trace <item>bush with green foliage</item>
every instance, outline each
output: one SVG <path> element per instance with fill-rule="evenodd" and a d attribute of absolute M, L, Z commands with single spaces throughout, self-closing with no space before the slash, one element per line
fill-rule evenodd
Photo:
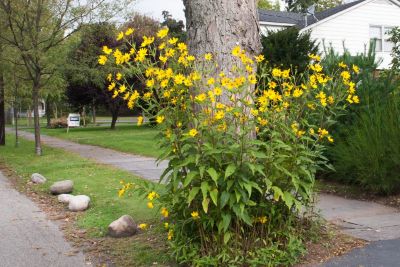
<path fill-rule="evenodd" d="M 281 67 L 286 69 L 289 68 L 296 68 L 297 72 L 301 73 L 305 71 L 309 62 L 309 54 L 318 54 L 318 45 L 315 40 L 311 40 L 310 32 L 300 33 L 298 29 L 294 27 L 289 28 L 281 31 L 274 32 L 269 30 L 266 36 L 262 36 L 261 41 L 263 48 L 262 53 L 271 66 Z"/>
<path fill-rule="evenodd" d="M 400 157 L 400 107 L 400 80 L 394 71 L 377 72 L 376 69 L 380 62 L 375 58 L 374 45 L 367 52 L 353 56 L 347 51 L 341 55 L 335 52 L 332 48 L 326 49 L 326 56 L 322 62 L 327 71 L 334 68 L 343 63 L 349 66 L 356 65 L 361 66 L 359 75 L 355 77 L 361 101 L 360 105 L 354 105 L 350 107 L 351 112 L 340 118 L 333 131 L 340 137 L 336 143 L 329 147 L 327 154 L 336 171 L 328 173 L 329 178 L 347 183 L 360 185 L 374 193 L 387 194 L 398 192 L 400 188 L 400 175 L 399 171 Z"/>

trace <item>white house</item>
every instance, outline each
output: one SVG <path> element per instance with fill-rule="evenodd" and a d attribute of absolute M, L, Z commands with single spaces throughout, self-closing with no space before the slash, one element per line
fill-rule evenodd
<path fill-rule="evenodd" d="M 400 26 L 400 2 L 397 0 L 360 0 L 348 3 L 320 12 L 316 12 L 315 15 L 308 15 L 290 12 L 276 11 L 259 11 L 260 25 L 262 32 L 265 33 L 269 30 L 275 31 L 294 26 L 299 28 L 300 32 L 311 31 L 311 37 L 319 42 L 322 51 L 323 41 L 326 46 L 332 46 L 337 52 L 342 53 L 345 47 L 351 54 L 363 53 L 369 47 L 371 40 L 375 40 L 377 57 L 383 61 L 379 67 L 382 69 L 388 68 L 391 61 L 391 57 L 390 53 L 394 43 L 389 42 L 387 32 L 394 27 Z"/>

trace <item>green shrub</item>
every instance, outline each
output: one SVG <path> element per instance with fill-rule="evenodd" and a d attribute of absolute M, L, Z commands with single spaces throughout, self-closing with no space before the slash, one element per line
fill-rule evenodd
<path fill-rule="evenodd" d="M 377 101 L 364 108 L 356 117 L 354 124 L 345 129 L 341 129 L 342 138 L 340 138 L 336 145 L 331 148 L 329 152 L 335 168 L 337 172 L 333 174 L 334 178 L 345 182 L 358 184 L 373 192 L 384 194 L 396 193 L 400 191 L 400 97 L 398 93 L 388 95 L 386 100 Z"/>
<path fill-rule="evenodd" d="M 308 32 L 300 34 L 298 29 L 294 27 L 289 28 L 278 32 L 269 31 L 267 36 L 262 36 L 261 41 L 263 49 L 262 53 L 272 66 L 275 66 L 285 68 L 296 68 L 298 73 L 303 73 L 306 69 L 309 63 L 309 54 L 318 54 L 318 46 L 315 41 L 311 40 L 310 33 Z"/>

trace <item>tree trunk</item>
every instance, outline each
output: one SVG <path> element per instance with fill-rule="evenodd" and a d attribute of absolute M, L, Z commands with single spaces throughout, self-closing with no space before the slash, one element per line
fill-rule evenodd
<path fill-rule="evenodd" d="M 95 126 L 96 124 L 96 105 L 95 100 L 93 100 L 92 105 L 92 122 Z"/>
<path fill-rule="evenodd" d="M 46 99 L 46 104 L 45 102 L 46 108 L 46 114 L 47 126 L 48 128 L 51 127 L 51 120 L 52 106 L 50 102 L 51 102 L 48 96 Z"/>
<path fill-rule="evenodd" d="M 238 45 L 248 53 L 252 55 L 258 54 L 261 50 L 256 0 L 215 0 L 211 1 L 197 0 L 183 0 L 185 7 L 185 12 L 188 37 L 188 42 L 190 53 L 201 59 L 205 53 L 212 53 L 218 65 L 217 73 L 222 72 L 229 75 L 234 65 L 238 63 L 236 59 L 232 57 L 231 53 L 233 48 Z"/>
<path fill-rule="evenodd" d="M 112 116 L 111 129 L 114 130 L 115 128 L 119 113 L 119 107 L 120 106 L 116 107 L 112 110 L 111 109 Z"/>
<path fill-rule="evenodd" d="M 0 145 L 3 146 L 5 145 L 5 95 L 4 90 L 5 92 L 4 85 L 4 76 L 3 71 L 0 71 Z"/>
<path fill-rule="evenodd" d="M 35 151 L 36 155 L 40 156 L 42 155 L 42 151 L 40 135 L 40 128 L 39 107 L 39 92 L 40 84 L 39 80 L 38 80 L 34 82 L 33 86 L 32 97 L 33 103 L 34 123 L 35 146 Z"/>

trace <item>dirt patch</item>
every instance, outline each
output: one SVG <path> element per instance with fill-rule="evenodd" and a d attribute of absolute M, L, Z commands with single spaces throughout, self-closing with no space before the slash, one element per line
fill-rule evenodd
<path fill-rule="evenodd" d="M 300 263 L 295 267 L 312 267 L 327 261 L 331 259 L 348 253 L 353 249 L 363 247 L 369 243 L 364 240 L 354 238 L 343 234 L 333 225 L 328 225 L 322 228 L 317 242 L 310 241 L 306 243 L 307 253 L 302 259 Z"/>

